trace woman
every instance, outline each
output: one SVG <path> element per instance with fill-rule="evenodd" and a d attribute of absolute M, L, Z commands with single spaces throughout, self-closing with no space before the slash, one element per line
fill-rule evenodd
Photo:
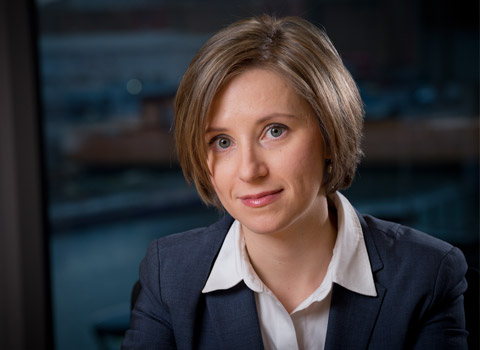
<path fill-rule="evenodd" d="M 238 22 L 219 32 L 202 47 L 189 66 L 178 89 L 175 104 L 175 133 L 179 159 L 187 180 L 194 182 L 203 200 L 227 211 L 224 218 L 211 226 L 165 237 L 152 243 L 140 268 L 141 293 L 132 312 L 131 328 L 127 332 L 122 348 L 197 349 L 397 349 L 410 348 L 433 349 L 466 349 L 463 301 L 466 265 L 462 252 L 448 244 L 406 227 L 359 214 L 338 191 L 350 186 L 361 154 L 360 145 L 363 114 L 362 102 L 355 84 L 325 33 L 300 18 L 277 19 L 265 16 Z"/>

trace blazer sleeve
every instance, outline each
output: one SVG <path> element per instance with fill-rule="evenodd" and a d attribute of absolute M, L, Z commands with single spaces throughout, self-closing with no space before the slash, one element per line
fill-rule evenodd
<path fill-rule="evenodd" d="M 142 288 L 131 314 L 130 328 L 126 333 L 122 345 L 122 349 L 176 349 L 175 343 L 168 307 L 163 303 L 161 295 L 160 284 L 159 252 L 158 241 L 155 241 L 150 244 L 145 257 L 141 262 L 139 274 Z"/>
<path fill-rule="evenodd" d="M 452 248 L 445 256 L 441 262 L 438 270 L 434 288 L 429 304 L 420 322 L 419 333 L 413 348 L 416 349 L 467 349 L 467 343 L 466 339 L 468 334 L 465 329 L 465 320 L 463 295 L 467 287 L 467 283 L 465 279 L 465 274 L 467 270 L 467 265 L 464 257 L 461 251 L 457 248 Z"/>

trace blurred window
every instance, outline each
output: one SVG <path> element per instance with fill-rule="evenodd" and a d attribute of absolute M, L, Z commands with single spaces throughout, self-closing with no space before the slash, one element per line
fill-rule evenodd
<path fill-rule="evenodd" d="M 50 244 L 55 340 L 58 349 L 118 348 L 122 332 L 128 323 L 130 291 L 137 278 L 138 265 L 150 241 L 164 235 L 211 223 L 219 217 L 216 211 L 201 204 L 194 188 L 186 185 L 176 161 L 171 130 L 174 96 L 181 77 L 193 55 L 214 32 L 235 20 L 255 14 L 300 15 L 325 28 L 357 81 L 366 107 L 364 159 L 354 184 L 346 193 L 360 211 L 413 226 L 461 246 L 475 257 L 478 237 L 478 35 L 473 8 L 454 9 L 445 1 L 422 0 L 358 1 L 308 0 L 276 2 L 269 0 L 233 1 L 163 0 L 37 0 L 41 86 L 50 232 Z"/>

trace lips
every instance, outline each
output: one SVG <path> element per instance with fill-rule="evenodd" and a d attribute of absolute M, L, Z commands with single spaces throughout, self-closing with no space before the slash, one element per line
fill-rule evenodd
<path fill-rule="evenodd" d="M 239 198 L 244 205 L 251 207 L 256 208 L 265 206 L 273 202 L 279 198 L 281 193 L 284 189 L 279 189 L 281 190 L 276 190 L 263 192 L 255 194 L 243 196 Z"/>

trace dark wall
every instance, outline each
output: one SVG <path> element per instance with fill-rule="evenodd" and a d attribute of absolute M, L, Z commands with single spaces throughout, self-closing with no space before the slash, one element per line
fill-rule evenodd
<path fill-rule="evenodd" d="M 40 164 L 39 153 L 38 113 L 35 81 L 34 54 L 31 26 L 31 3 L 26 0 L 11 1 L 1 0 L 0 5 L 0 349 L 51 349 L 50 314 L 46 257 L 46 242 L 42 211 Z"/>

